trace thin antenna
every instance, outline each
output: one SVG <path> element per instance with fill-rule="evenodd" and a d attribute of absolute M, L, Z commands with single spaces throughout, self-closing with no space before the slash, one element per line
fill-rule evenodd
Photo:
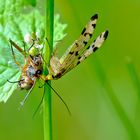
<path fill-rule="evenodd" d="M 43 94 L 43 95 L 40 102 L 37 107 L 34 113 L 33 114 L 33 118 L 34 118 L 41 106 L 44 98 L 45 92 L 45 88 Z M 44 85 L 45 85 L 45 84 L 44 83 Z"/>
<path fill-rule="evenodd" d="M 35 79 L 33 86 L 31 88 L 22 101 L 21 103 L 20 101 L 19 111 L 21 109 L 27 100 L 27 99 L 31 93 L 31 92 L 35 85 L 36 81 Z"/>
<path fill-rule="evenodd" d="M 7 78 L 7 82 L 12 83 L 17 83 L 23 80 L 15 81 L 9 81 Z"/>
<path fill-rule="evenodd" d="M 48 85 L 54 92 L 59 98 L 63 103 L 68 111 L 68 112 L 71 117 L 71 113 L 69 108 L 65 101 L 63 99 L 53 87 L 47 82 L 46 82 Z"/>
<path fill-rule="evenodd" d="M 45 86 L 46 83 L 48 84 L 48 85 L 54 92 L 64 104 L 66 108 L 67 109 L 70 116 L 71 116 L 71 114 L 70 109 L 69 109 L 67 104 L 66 103 L 62 98 L 55 90 L 56 89 L 52 88 L 52 87 L 47 81 L 43 86 Z M 38 111 L 41 106 L 42 103 L 44 98 L 45 92 L 45 88 L 44 88 L 44 92 L 40 102 L 35 111 L 33 115 L 33 119 L 34 118 Z"/>

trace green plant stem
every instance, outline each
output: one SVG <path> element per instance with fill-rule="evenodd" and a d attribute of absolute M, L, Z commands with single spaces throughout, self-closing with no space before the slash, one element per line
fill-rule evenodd
<path fill-rule="evenodd" d="M 45 26 L 46 24 L 45 31 L 45 36 L 47 39 L 49 43 L 46 43 L 44 50 L 44 56 L 45 60 L 48 60 L 47 62 L 49 63 L 49 61 L 48 55 L 50 56 L 48 53 L 48 48 L 49 46 L 49 51 L 50 55 L 51 53 L 53 49 L 53 30 L 54 14 L 54 0 L 46 0 L 45 2 L 46 5 L 45 10 L 46 8 L 45 13 L 46 15 L 45 16 L 46 18 L 45 23 L 46 21 Z M 44 94 L 43 109 L 44 125 L 44 140 L 52 140 L 52 118 L 51 101 L 51 91 L 50 87 L 45 84 L 44 88 L 45 96 Z M 48 74 L 48 70 L 47 69 L 46 64 L 44 64 L 44 75 L 47 75 Z M 51 84 L 50 80 L 49 82 L 48 80 L 49 84 Z"/>

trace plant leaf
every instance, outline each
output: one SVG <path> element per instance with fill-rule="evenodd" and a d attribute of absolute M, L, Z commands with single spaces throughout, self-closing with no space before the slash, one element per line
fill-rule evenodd
<path fill-rule="evenodd" d="M 0 65 L 0 102 L 6 102 L 12 94 L 15 89 L 17 88 L 17 84 L 15 84 L 7 82 L 7 78 L 10 81 L 18 81 L 21 73 L 19 68 L 15 63 L 12 58 L 12 56 L 9 42 L 9 38 L 13 40 L 15 42 L 22 48 L 23 48 L 23 44 L 24 36 L 28 33 L 34 33 L 38 32 L 39 33 L 41 38 L 43 39 L 45 34 L 44 27 L 45 27 L 44 18 L 37 9 L 33 8 L 27 13 L 28 12 L 23 13 L 20 11 L 24 10 L 22 8 L 23 0 L 12 0 L 0 0 L 0 51 L 0 59 L 1 57 Z M 62 40 L 65 35 L 63 32 L 66 27 L 66 24 L 62 24 L 59 22 L 60 16 L 56 14 L 54 22 L 54 48 L 55 46 L 59 40 Z M 24 56 L 20 55 L 22 54 L 15 49 L 14 50 L 17 59 L 20 63 L 20 64 L 24 65 Z M 27 48 L 30 46 L 26 46 Z"/>

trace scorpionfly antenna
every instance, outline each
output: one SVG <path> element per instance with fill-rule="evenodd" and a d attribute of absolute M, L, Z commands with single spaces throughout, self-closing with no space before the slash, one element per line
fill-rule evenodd
<path fill-rule="evenodd" d="M 47 82 L 46 81 L 47 84 L 54 92 L 59 98 L 65 106 L 68 111 L 69 115 L 71 115 L 70 109 L 69 108 L 65 101 L 63 99 L 53 87 Z"/>
<path fill-rule="evenodd" d="M 64 100 L 52 86 L 47 82 L 45 82 L 42 86 L 38 87 L 41 88 L 47 84 L 53 91 L 62 102 L 65 106 L 70 116 L 71 116 L 71 114 L 70 110 L 68 106 Z M 45 93 L 45 89 L 44 87 L 44 92 L 40 102 L 35 111 L 33 115 L 33 119 L 34 118 L 40 107 L 43 101 Z"/>

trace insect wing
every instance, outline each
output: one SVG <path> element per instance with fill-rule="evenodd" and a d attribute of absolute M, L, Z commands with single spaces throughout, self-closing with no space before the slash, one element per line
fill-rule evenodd
<path fill-rule="evenodd" d="M 104 42 L 106 39 L 108 35 L 108 31 L 103 32 L 99 37 L 98 35 L 97 39 L 89 46 L 88 46 L 86 50 L 85 50 L 80 54 L 78 56 L 75 60 L 70 66 L 64 73 L 65 74 L 68 72 L 83 61 L 94 52 L 101 47 Z"/>
<path fill-rule="evenodd" d="M 86 46 L 88 42 L 91 38 L 95 29 L 97 20 L 98 19 L 98 15 L 96 14 L 93 16 L 92 16 L 90 20 L 83 30 L 78 40 L 75 41 L 68 49 L 65 54 L 61 57 L 59 61 L 60 61 L 61 67 L 59 69 L 59 73 L 61 73 L 63 75 L 64 72 L 68 70 L 71 65 L 75 60 L 75 59 L 78 55 L 79 51 L 81 51 Z"/>

